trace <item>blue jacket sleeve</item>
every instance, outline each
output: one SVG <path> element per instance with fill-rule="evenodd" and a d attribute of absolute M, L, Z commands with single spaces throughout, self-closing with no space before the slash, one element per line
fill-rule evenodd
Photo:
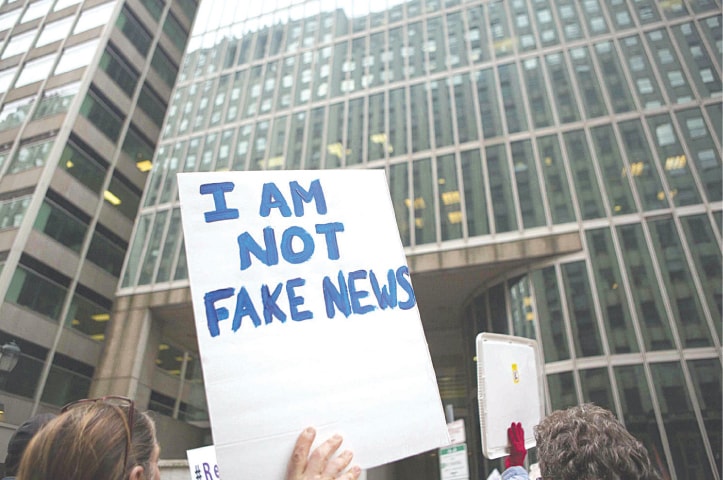
<path fill-rule="evenodd" d="M 529 476 L 527 471 L 523 467 L 519 466 L 512 466 L 505 470 L 501 475 L 503 480 L 529 480 Z"/>

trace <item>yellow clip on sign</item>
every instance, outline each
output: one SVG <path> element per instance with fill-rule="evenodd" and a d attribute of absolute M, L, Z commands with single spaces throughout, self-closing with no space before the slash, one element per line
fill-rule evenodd
<path fill-rule="evenodd" d="M 513 381 L 515 384 L 519 383 L 520 380 L 518 367 L 516 363 L 513 363 L 512 366 Z"/>

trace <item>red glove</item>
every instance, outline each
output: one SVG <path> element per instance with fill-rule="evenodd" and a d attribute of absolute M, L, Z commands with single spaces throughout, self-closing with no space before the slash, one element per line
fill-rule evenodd
<path fill-rule="evenodd" d="M 505 460 L 505 469 L 509 468 L 512 466 L 523 466 L 527 451 L 525 447 L 524 435 L 524 431 L 520 423 L 515 423 L 513 422 L 507 431 L 510 447 L 510 455 Z"/>

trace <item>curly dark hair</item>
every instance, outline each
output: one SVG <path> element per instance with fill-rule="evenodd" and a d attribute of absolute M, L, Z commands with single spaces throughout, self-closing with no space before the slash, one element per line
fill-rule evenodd
<path fill-rule="evenodd" d="M 544 480 L 660 480 L 659 476 L 652 466 L 647 450 L 637 439 L 630 434 L 611 412 L 593 404 L 585 404 L 557 411 L 543 419 L 535 429 L 540 470 Z"/>

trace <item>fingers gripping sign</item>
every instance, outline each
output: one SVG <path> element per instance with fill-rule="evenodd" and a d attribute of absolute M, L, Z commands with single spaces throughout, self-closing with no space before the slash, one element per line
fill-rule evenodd
<path fill-rule="evenodd" d="M 335 456 L 334 455 L 342 443 L 342 436 L 334 435 L 311 452 L 311 447 L 316 435 L 315 429 L 309 427 L 301 433 L 296 443 L 287 471 L 286 480 L 357 480 L 362 472 L 358 465 L 346 470 L 352 459 L 352 452 L 346 450 Z"/>

